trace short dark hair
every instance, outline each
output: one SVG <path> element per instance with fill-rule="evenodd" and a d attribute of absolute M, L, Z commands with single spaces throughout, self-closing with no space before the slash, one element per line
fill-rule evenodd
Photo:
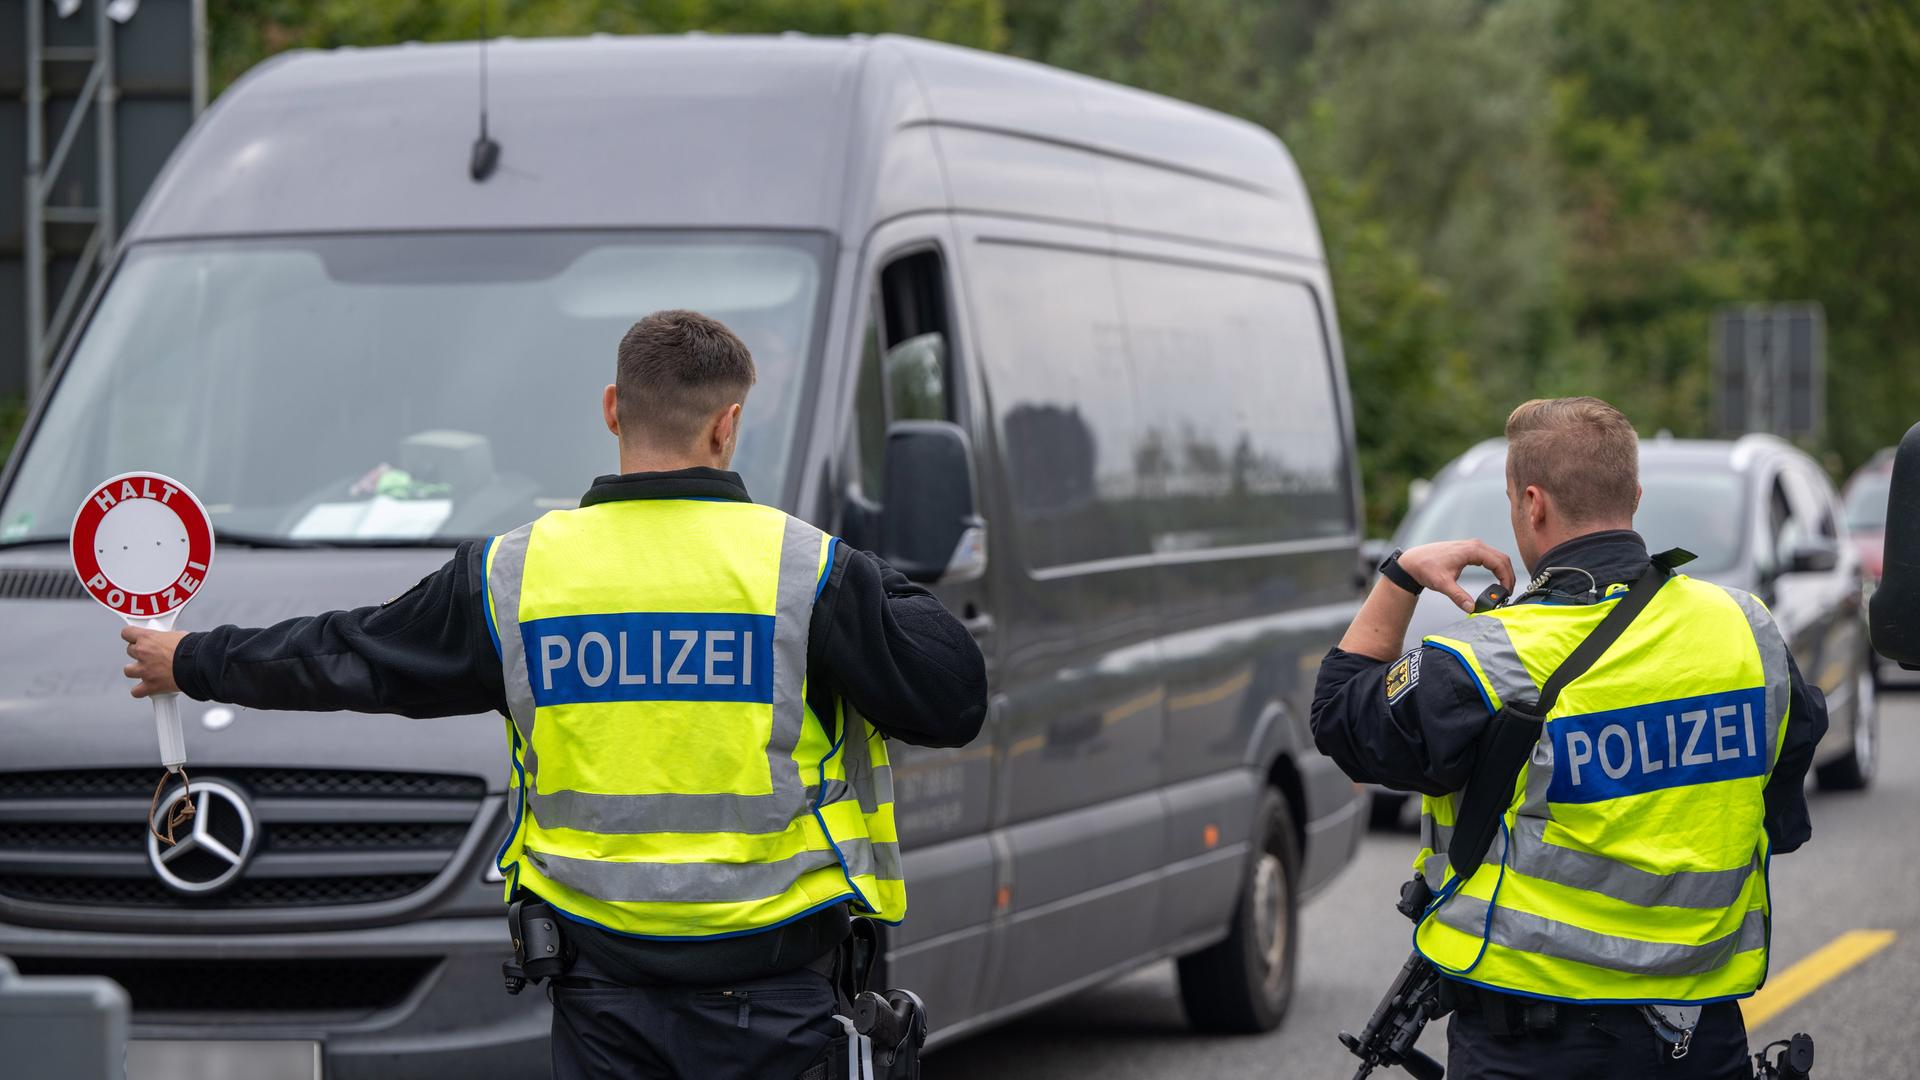
<path fill-rule="evenodd" d="M 633 325 L 619 343 L 616 385 L 619 421 L 623 435 L 656 446 L 680 447 L 696 441 L 713 415 L 734 402 L 742 402 L 757 378 L 752 356 L 744 343 L 721 322 L 690 310 L 664 310 L 649 315 Z"/>
<path fill-rule="evenodd" d="M 1516 494 L 1533 485 L 1550 494 L 1569 522 L 1579 526 L 1632 519 L 1639 499 L 1638 438 L 1630 422 L 1614 407 L 1594 396 L 1529 400 L 1512 411 L 1505 426 L 1508 442 L 1507 471 Z"/>

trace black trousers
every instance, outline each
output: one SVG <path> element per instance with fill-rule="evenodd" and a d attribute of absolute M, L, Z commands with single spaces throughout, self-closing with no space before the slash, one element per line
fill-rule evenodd
<path fill-rule="evenodd" d="M 824 1057 L 829 1042 L 840 1029 L 832 1020 L 837 1000 L 827 977 L 805 968 L 779 975 L 708 988 L 667 985 L 632 987 L 613 982 L 582 955 L 566 975 L 551 985 L 553 1080 L 788 1080 L 799 1076 Z"/>
<path fill-rule="evenodd" d="M 1645 1020 L 1632 1010 L 1618 1007 L 1599 1010 L 1546 1034 L 1512 1037 L 1497 1036 L 1477 1013 L 1454 1014 L 1448 1026 L 1447 1080 L 1620 1080 L 1645 1077 L 1660 1080 L 1751 1080 L 1753 1072 L 1742 1015 L 1736 1001 L 1706 1005 L 1685 1056 L 1677 1059 Z"/>

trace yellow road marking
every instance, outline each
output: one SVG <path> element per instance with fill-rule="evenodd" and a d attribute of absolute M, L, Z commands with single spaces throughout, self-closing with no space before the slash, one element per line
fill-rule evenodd
<path fill-rule="evenodd" d="M 1848 931 L 1785 970 L 1772 977 L 1760 991 L 1743 1002 L 1742 1009 L 1746 1025 L 1750 1030 L 1767 1021 L 1830 981 L 1843 974 L 1891 944 L 1897 936 L 1893 930 L 1855 930 Z"/>

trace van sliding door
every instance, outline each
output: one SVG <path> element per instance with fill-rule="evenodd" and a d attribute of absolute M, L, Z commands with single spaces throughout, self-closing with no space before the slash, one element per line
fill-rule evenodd
<path fill-rule="evenodd" d="M 1009 872 L 996 909 L 997 942 L 988 998 L 994 1008 L 1006 1008 L 1131 967 L 1157 950 L 1166 845 L 1162 784 L 1165 705 L 1150 559 L 1137 475 L 1141 449 L 1127 349 L 1104 230 L 984 218 L 961 220 L 964 268 L 1002 482 L 994 493 L 993 538 L 1004 695 L 994 821 Z"/>

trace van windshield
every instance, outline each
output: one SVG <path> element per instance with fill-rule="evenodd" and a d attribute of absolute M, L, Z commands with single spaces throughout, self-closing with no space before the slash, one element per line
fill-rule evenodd
<path fill-rule="evenodd" d="M 829 239 L 821 234 L 516 232 L 305 237 L 139 245 L 128 252 L 75 351 L 0 509 L 0 544 L 62 536 L 91 484 L 122 471 L 152 469 L 182 480 L 207 504 L 217 528 L 233 536 L 287 542 L 438 543 L 505 532 L 549 509 L 574 506 L 595 475 L 617 471 L 617 447 L 601 422 L 600 394 L 614 376 L 617 343 L 633 322 L 656 309 L 691 308 L 721 319 L 747 342 L 758 368 L 734 464 L 756 498 L 778 499 L 823 302 L 821 279 Z"/>

